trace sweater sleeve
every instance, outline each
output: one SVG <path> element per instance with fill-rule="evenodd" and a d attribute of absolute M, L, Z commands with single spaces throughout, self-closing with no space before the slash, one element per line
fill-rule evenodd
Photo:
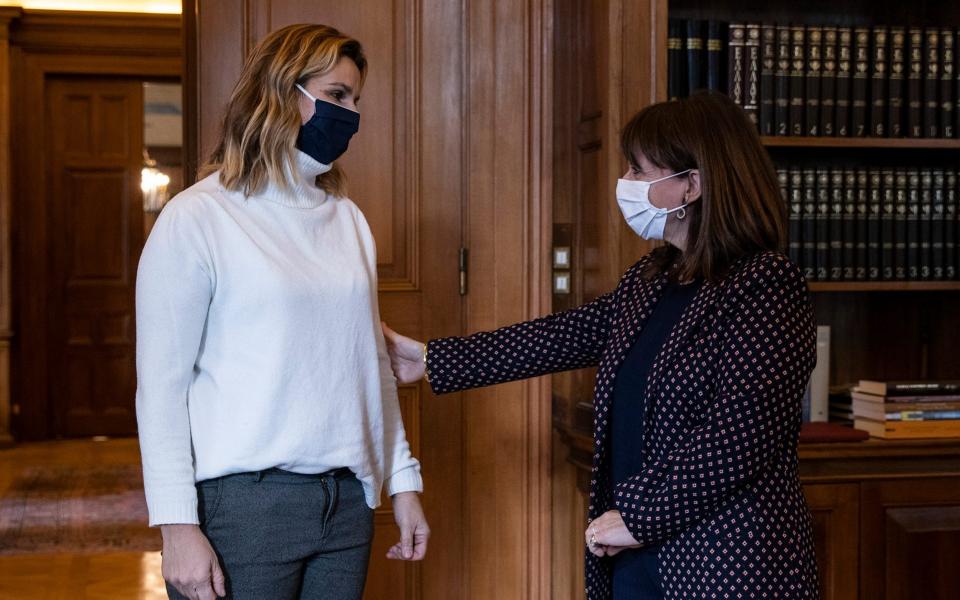
<path fill-rule="evenodd" d="M 359 234 L 363 240 L 366 251 L 366 267 L 370 281 L 372 320 L 374 326 L 380 376 L 383 413 L 384 486 L 389 497 L 407 491 L 423 492 L 423 487 L 420 464 L 412 454 L 406 435 L 399 403 L 397 384 L 390 362 L 386 344 L 380 324 L 381 320 L 379 308 L 375 242 L 368 224 L 360 209 L 353 205 L 354 212 Z"/>
<path fill-rule="evenodd" d="M 654 462 L 642 472 L 614 486 L 613 501 L 634 538 L 643 545 L 651 545 L 672 538 L 683 530 L 714 517 L 723 507 L 725 501 L 760 474 L 768 466 L 775 453 L 784 451 L 789 444 L 795 444 L 800 422 L 799 400 L 815 361 L 815 326 L 804 279 L 800 271 L 783 257 L 762 260 L 734 282 L 719 333 L 721 341 L 716 392 L 702 424 L 688 433 L 663 459 Z"/>
<path fill-rule="evenodd" d="M 150 526 L 179 523 L 198 524 L 197 502 L 188 405 L 188 390 L 191 383 L 213 290 L 210 261 L 199 225 L 190 213 L 192 198 L 182 197 L 168 204 L 159 216 L 145 245 L 139 264 L 136 289 L 136 352 L 137 384 L 136 405 L 145 490 Z"/>

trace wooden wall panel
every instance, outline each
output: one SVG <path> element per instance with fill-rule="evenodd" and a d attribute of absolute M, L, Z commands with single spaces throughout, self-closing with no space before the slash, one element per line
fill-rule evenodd
<path fill-rule="evenodd" d="M 213 145 L 225 101 L 240 70 L 244 52 L 270 31 L 294 22 L 324 22 L 362 40 L 371 65 L 361 104 L 361 130 L 342 162 L 350 180 L 350 195 L 364 210 L 378 241 L 382 316 L 399 330 L 420 337 L 461 334 L 543 314 L 546 271 L 540 265 L 548 238 L 542 200 L 549 191 L 549 162 L 542 161 L 544 140 L 549 140 L 549 97 L 541 93 L 551 74 L 541 67 L 550 54 L 542 35 L 544 10 L 542 2 L 451 3 L 441 0 L 334 2 L 246 1 L 239 11 L 235 2 L 211 1 L 184 4 L 188 83 L 186 105 L 199 107 L 187 139 L 194 135 L 193 155 L 202 159 Z M 420 387 L 418 404 L 403 403 L 405 421 L 420 452 L 427 488 L 424 501 L 434 534 L 430 553 L 422 568 L 380 564 L 375 553 L 369 594 L 389 588 L 396 597 L 448 598 L 543 597 L 549 593 L 549 397 L 542 381 L 438 398 Z M 463 300 L 458 293 L 457 261 L 461 245 L 470 248 L 469 294 Z M 389 537 L 388 513 L 381 510 L 378 520 Z"/>
<path fill-rule="evenodd" d="M 21 15 L 21 10 L 12 8 L 0 8 L 0 448 L 11 445 L 13 441 L 11 430 L 11 389 L 9 373 L 10 357 L 10 342 L 12 335 L 12 276 L 11 209 L 13 198 L 11 191 L 12 186 L 11 159 L 11 117 L 10 106 L 11 70 L 9 34 L 10 22 Z"/>
<path fill-rule="evenodd" d="M 653 51 L 660 45 L 666 46 L 666 0 L 627 2 L 620 0 L 557 0 L 552 5 L 553 29 L 554 78 L 552 84 L 554 145 L 552 150 L 554 181 L 553 208 L 553 230 L 572 245 L 572 295 L 553 295 L 555 311 L 582 304 L 614 288 L 624 270 L 655 246 L 639 238 L 625 225 L 615 199 L 616 184 L 627 168 L 621 153 L 619 137 L 622 127 L 638 110 L 665 97 L 665 57 Z M 554 461 L 553 509 L 565 517 L 554 521 L 554 573 L 582 570 L 583 530 L 586 518 L 582 498 L 570 481 L 570 464 Z M 576 428 L 577 403 L 592 403 L 594 371 L 580 371 L 553 376 L 554 421 L 560 429 Z M 582 597 L 582 576 L 562 579 L 562 588 L 575 595 L 554 595 L 558 598 Z M 567 457 L 568 449 L 556 450 Z"/>
<path fill-rule="evenodd" d="M 543 68 L 551 50 L 544 40 L 545 2 L 452 3 L 439 0 L 311 2 L 247 1 L 239 12 L 233 2 L 211 1 L 185 6 L 188 58 L 195 51 L 196 64 L 186 66 L 196 106 L 196 156 L 208 153 L 230 88 L 239 71 L 242 52 L 269 31 L 293 22 L 325 22 L 364 42 L 371 65 L 361 104 L 361 130 L 343 162 L 351 182 L 351 196 L 367 214 L 378 243 L 382 314 L 401 331 L 421 338 L 490 328 L 547 312 L 547 271 L 541 265 L 549 239 L 549 207 L 542 204 L 550 189 L 550 166 L 543 149 L 550 138 L 550 96 L 542 93 L 552 74 Z M 544 382 L 530 382 L 437 399 L 420 387 L 419 414 L 405 404 L 405 422 L 420 419 L 418 444 L 427 486 L 424 502 L 435 535 L 423 569 L 373 563 L 370 594 L 381 588 L 380 570 L 394 582 L 390 588 L 397 597 L 450 598 L 540 598 L 550 594 L 549 395 Z M 469 292 L 462 300 L 458 293 L 457 259 L 461 245 L 470 249 Z"/>

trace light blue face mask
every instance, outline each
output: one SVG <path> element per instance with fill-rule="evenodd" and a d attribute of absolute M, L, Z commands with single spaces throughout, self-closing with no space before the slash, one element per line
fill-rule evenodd
<path fill-rule="evenodd" d="M 619 179 L 616 191 L 617 201 L 624 218 L 631 229 L 641 237 L 647 240 L 662 240 L 666 221 L 667 215 L 673 212 L 686 210 L 684 205 L 669 210 L 652 205 L 649 200 L 649 190 L 652 184 L 688 173 L 694 169 L 688 169 L 653 181 L 646 181 Z"/>

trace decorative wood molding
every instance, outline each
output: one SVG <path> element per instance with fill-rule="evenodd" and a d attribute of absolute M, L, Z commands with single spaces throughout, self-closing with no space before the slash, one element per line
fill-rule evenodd
<path fill-rule="evenodd" d="M 131 13 L 79 12 L 25 10 L 11 29 L 11 44 L 29 52 L 96 54 L 115 55 L 120 52 L 143 56 L 167 56 L 180 58 L 181 54 L 180 16 Z"/>

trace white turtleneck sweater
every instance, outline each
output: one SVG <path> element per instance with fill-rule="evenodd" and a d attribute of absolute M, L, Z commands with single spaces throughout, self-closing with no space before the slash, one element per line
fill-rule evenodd
<path fill-rule="evenodd" d="M 343 467 L 351 469 L 363 484 L 368 506 L 378 507 L 383 484 L 389 494 L 423 490 L 419 463 L 411 454 L 401 418 L 396 388 L 380 327 L 374 239 L 362 214 L 351 200 L 330 196 L 315 186 L 316 177 L 330 168 L 299 152 L 288 192 L 271 183 L 262 193 L 250 197 L 222 188 L 217 172 L 177 195 L 161 212 L 143 250 L 137 278 L 137 413 L 150 525 L 198 522 L 195 482 L 228 474 L 276 468 L 311 475 Z"/>

